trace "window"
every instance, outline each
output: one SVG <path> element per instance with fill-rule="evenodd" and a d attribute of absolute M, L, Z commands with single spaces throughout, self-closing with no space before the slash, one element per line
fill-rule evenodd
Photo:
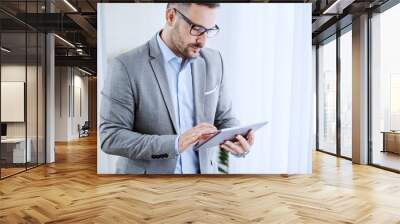
<path fill-rule="evenodd" d="M 341 143 L 340 152 L 341 156 L 352 158 L 352 38 L 351 25 L 348 31 L 341 34 L 340 39 L 340 123 L 340 145 Z"/>
<path fill-rule="evenodd" d="M 398 24 L 400 20 L 400 5 L 397 5 L 379 14 L 375 14 L 371 19 L 371 38 L 372 42 L 371 57 L 372 61 L 371 84 L 371 118 L 372 122 L 371 126 L 372 150 L 371 154 L 372 164 L 396 170 L 400 170 L 400 65 L 398 55 L 400 51 L 400 34 L 398 31 Z"/>
<path fill-rule="evenodd" d="M 324 151 L 332 153 L 336 153 L 336 83 L 336 40 L 334 39 L 324 44 L 319 46 L 318 51 L 318 113 L 318 149 Z"/>

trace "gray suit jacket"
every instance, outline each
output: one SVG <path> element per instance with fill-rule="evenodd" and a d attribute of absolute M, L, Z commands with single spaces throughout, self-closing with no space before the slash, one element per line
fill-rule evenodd
<path fill-rule="evenodd" d="M 117 57 L 113 60 L 101 94 L 100 121 L 99 131 L 102 150 L 106 153 L 120 156 L 117 162 L 116 173 L 139 174 L 170 174 L 174 173 L 177 161 L 177 154 L 175 148 L 175 140 L 177 136 L 177 123 L 163 64 L 163 58 L 155 36 L 147 43 Z M 202 122 L 212 123 L 219 129 L 238 125 L 238 121 L 233 117 L 231 103 L 227 93 L 225 76 L 223 74 L 223 63 L 221 55 L 217 51 L 210 49 L 202 49 L 198 58 L 191 65 L 193 79 L 195 116 L 196 124 Z M 199 151 L 200 173 L 217 173 L 218 159 L 218 147 L 207 150 Z"/>

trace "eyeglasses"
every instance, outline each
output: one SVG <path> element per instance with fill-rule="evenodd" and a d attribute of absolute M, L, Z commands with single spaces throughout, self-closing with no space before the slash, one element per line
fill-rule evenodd
<path fill-rule="evenodd" d="M 174 7 L 175 12 L 176 12 L 191 26 L 190 33 L 193 36 L 200 36 L 204 34 L 205 33 L 207 33 L 207 37 L 212 37 L 216 36 L 219 31 L 219 27 L 216 25 L 213 27 L 208 29 L 203 26 L 199 25 L 194 23 L 182 13 L 178 10 L 175 8 Z"/>

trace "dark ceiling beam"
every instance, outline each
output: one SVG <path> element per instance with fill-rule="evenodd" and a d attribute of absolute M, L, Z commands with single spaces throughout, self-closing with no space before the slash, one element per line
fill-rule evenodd
<path fill-rule="evenodd" d="M 2 29 L 8 29 L 13 30 L 16 24 L 22 24 L 18 27 L 23 27 L 25 30 L 25 24 L 28 24 L 29 28 L 38 30 L 42 32 L 54 32 L 77 31 L 82 31 L 82 28 L 79 26 L 72 20 L 67 16 L 63 14 L 59 13 L 19 13 L 12 17 L 7 17 L 0 20 L 4 26 L 2 26 Z"/>
<path fill-rule="evenodd" d="M 2 31 L 6 32 L 25 31 L 27 25 L 32 30 L 43 32 L 66 33 L 66 39 L 72 43 L 78 42 L 82 43 L 85 47 L 96 47 L 96 35 L 97 31 L 84 17 L 76 13 L 72 13 L 71 16 L 69 14 L 57 13 L 39 13 L 41 14 L 33 13 L 20 13 L 16 15 L 6 14 L 10 16 L 0 19 L 0 23 L 2 24 Z M 85 35 L 78 35 L 82 33 L 85 33 Z"/>
<path fill-rule="evenodd" d="M 94 6 L 90 0 L 86 0 L 86 2 L 92 9 L 92 10 L 96 12 L 97 11 L 96 8 L 96 3 Z"/>
<path fill-rule="evenodd" d="M 62 0 L 53 0 L 52 3 L 53 4 L 55 5 L 53 6 L 62 12 L 65 13 L 73 13 L 77 11 L 75 11 L 67 4 Z M 69 3 L 76 9 L 78 8 L 74 5 L 73 4 L 71 0 L 68 0 Z"/>
<path fill-rule="evenodd" d="M 97 63 L 96 57 L 86 56 L 55 56 L 55 65 L 58 66 L 72 66 L 87 67 L 94 71 L 96 71 Z"/>
<path fill-rule="evenodd" d="M 82 15 L 73 13 L 75 14 L 68 14 L 67 16 L 72 20 L 78 25 L 82 28 L 82 30 L 90 37 L 86 39 L 88 40 L 86 41 L 95 40 L 96 40 L 97 32 L 96 28 L 93 27 Z M 96 41 L 91 41 L 90 45 L 92 46 L 96 46 Z"/>
<path fill-rule="evenodd" d="M 96 75 L 97 74 L 96 70 L 94 70 L 90 69 L 92 68 L 86 67 L 80 66 L 82 67 L 77 67 L 85 71 L 86 72 L 90 73 L 92 75 Z"/>
<path fill-rule="evenodd" d="M 62 47 L 56 46 L 55 50 L 56 52 L 56 56 L 71 56 L 71 53 L 73 57 L 73 55 L 80 56 L 90 56 L 96 58 L 97 56 L 97 49 L 95 48 L 84 47 L 78 48 L 82 50 L 82 55 L 79 55 L 77 51 L 77 49 L 74 49 L 66 47 Z"/>
<path fill-rule="evenodd" d="M 367 13 L 388 0 L 339 0 L 341 1 L 336 0 L 336 6 L 334 2 L 328 5 L 323 5 L 321 1 L 320 2 L 321 8 L 318 10 L 313 11 L 313 19 L 312 30 L 313 44 L 318 44 L 326 40 L 333 35 L 338 31 L 351 24 L 353 19 L 364 13 Z"/>
<path fill-rule="evenodd" d="M 69 0 L 67 5 L 64 1 L 58 1 L 54 3 L 56 7 L 57 7 L 71 13 L 67 13 L 66 15 L 80 27 L 86 34 L 89 38 L 87 38 L 87 42 L 92 46 L 96 46 L 96 36 L 97 32 L 95 27 L 91 26 L 93 25 L 80 13 L 82 12 L 80 2 L 81 1 L 81 5 L 83 1 L 84 0 L 76 1 Z M 86 0 L 87 5 L 88 4 L 93 10 L 93 6 L 90 3 L 90 2 Z M 70 8 L 73 7 L 74 9 Z M 94 11 L 96 11 L 95 8 Z M 76 10 L 78 11 L 73 11 Z"/>
<path fill-rule="evenodd" d="M 374 8 L 374 12 L 377 13 L 381 13 L 387 10 L 400 3 L 400 0 L 389 0 L 385 1 L 375 0 L 375 1 L 371 3 L 371 7 Z"/>
<path fill-rule="evenodd" d="M 341 30 L 348 26 L 352 23 L 353 15 L 350 14 L 345 16 L 339 20 L 335 20 L 333 24 L 332 22 L 331 25 L 326 28 L 325 28 L 317 35 L 313 36 L 313 38 L 312 42 L 314 45 L 319 44 L 330 37 L 334 35 L 335 35 L 338 30 Z"/>
<path fill-rule="evenodd" d="M 318 31 L 319 30 L 323 29 L 323 26 L 327 23 L 333 18 L 335 17 L 333 16 L 318 16 L 320 17 L 315 17 L 317 18 L 315 22 L 312 23 L 312 31 L 313 33 Z"/>
<path fill-rule="evenodd" d="M 337 1 L 332 1 L 332 3 L 326 7 L 323 11 L 323 14 L 342 14 L 345 9 L 354 2 L 356 1 L 354 0 L 335 0 Z"/>
<path fill-rule="evenodd" d="M 18 31 L 25 32 L 26 26 L 23 24 L 15 21 L 15 20 L 7 18 L 3 18 L 5 19 L 0 19 L 1 27 L 1 31 L 4 32 L 16 32 Z"/>
<path fill-rule="evenodd" d="M 17 13 L 17 15 L 16 15 L 2 8 L 0 8 L 0 13 L 1 13 L 5 15 L 7 19 L 11 19 L 20 24 L 25 26 L 30 29 L 35 30 L 35 27 L 31 26 L 30 24 L 26 22 L 25 17 L 24 18 L 20 18 Z"/>

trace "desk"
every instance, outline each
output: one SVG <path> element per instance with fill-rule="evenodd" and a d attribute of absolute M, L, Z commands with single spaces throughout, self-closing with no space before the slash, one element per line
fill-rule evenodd
<path fill-rule="evenodd" d="M 400 154 L 400 132 L 398 131 L 394 132 L 390 131 L 385 131 L 387 132 L 380 132 L 383 133 L 383 148 L 382 152 L 390 152 L 398 154 Z"/>
<path fill-rule="evenodd" d="M 31 162 L 31 156 L 32 158 L 31 150 L 32 141 L 29 137 L 25 142 L 25 138 L 7 138 L 5 139 L 1 139 L 1 159 L 5 161 L 5 163 L 22 163 Z M 25 150 L 25 146 L 26 142 L 28 143 L 26 149 L 26 153 Z"/>

